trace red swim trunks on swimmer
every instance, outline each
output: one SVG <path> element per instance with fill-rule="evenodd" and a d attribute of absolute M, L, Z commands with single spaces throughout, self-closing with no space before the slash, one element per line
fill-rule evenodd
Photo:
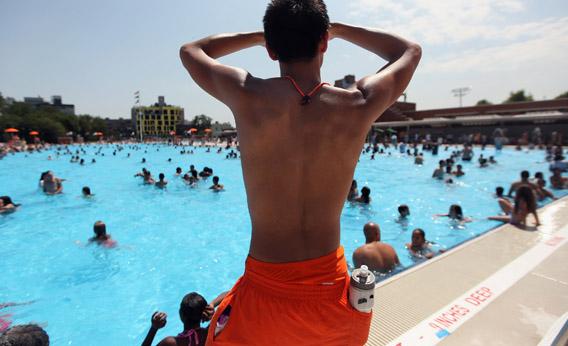
<path fill-rule="evenodd" d="M 219 306 L 211 322 L 206 345 L 328 345 L 362 345 L 367 341 L 372 313 L 358 311 L 351 306 L 348 300 L 350 278 L 348 274 L 343 248 L 339 247 L 336 251 L 319 258 L 299 262 L 279 263 L 267 263 L 248 257 L 246 261 L 245 272 Z"/>

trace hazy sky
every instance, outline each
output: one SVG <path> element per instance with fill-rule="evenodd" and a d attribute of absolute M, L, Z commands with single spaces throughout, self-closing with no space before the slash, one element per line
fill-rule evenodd
<path fill-rule="evenodd" d="M 0 0 L 0 91 L 5 96 L 15 97 L 63 95 L 63 102 L 75 104 L 77 113 L 112 117 L 129 117 L 135 91 L 140 90 L 142 104 L 154 103 L 159 95 L 165 95 L 167 103 L 184 106 L 187 119 L 202 113 L 221 121 L 233 121 L 229 109 L 199 89 L 183 69 L 178 56 L 179 47 L 184 43 L 214 33 L 260 30 L 267 0 L 220 1 L 158 0 L 100 0 L 96 1 L 58 0 Z M 419 109 L 456 106 L 459 102 L 449 91 L 456 87 L 469 86 L 473 91 L 463 99 L 466 106 L 484 98 L 497 103 L 503 101 L 511 90 L 525 89 L 537 99 L 550 98 L 568 90 L 568 0 L 326 0 L 331 20 L 381 28 L 398 33 L 420 43 L 423 48 L 423 59 L 408 90 L 408 101 L 416 102 Z M 353 73 L 358 78 L 378 70 L 385 62 L 354 46 L 335 39 L 330 46 L 323 69 L 322 79 L 332 81 Z M 269 77 L 278 74 L 277 64 L 269 60 L 263 48 L 254 48 L 223 59 L 225 63 L 244 67 L 257 77 Z"/>

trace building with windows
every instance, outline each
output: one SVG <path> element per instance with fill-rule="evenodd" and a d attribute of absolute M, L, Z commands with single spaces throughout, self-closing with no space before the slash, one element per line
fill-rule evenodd
<path fill-rule="evenodd" d="M 30 106 L 35 109 L 49 108 L 54 109 L 61 112 L 72 115 L 75 115 L 75 108 L 73 104 L 62 104 L 62 96 L 56 95 L 51 97 L 51 103 L 47 102 L 41 96 L 35 97 L 24 97 L 24 103 Z"/>
<path fill-rule="evenodd" d="M 141 137 L 150 136 L 168 136 L 172 131 L 176 132 L 178 125 L 182 125 L 184 122 L 184 108 L 166 104 L 164 96 L 158 96 L 158 102 L 151 106 L 136 106 L 131 109 L 131 117 L 137 136 Z"/>

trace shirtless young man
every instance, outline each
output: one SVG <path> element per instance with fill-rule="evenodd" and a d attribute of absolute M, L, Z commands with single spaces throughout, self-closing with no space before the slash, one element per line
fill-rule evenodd
<path fill-rule="evenodd" d="M 264 19 L 264 32 L 215 35 L 184 45 L 180 53 L 183 64 L 198 85 L 232 110 L 238 129 L 243 173 L 252 227 L 251 243 L 244 274 L 221 304 L 213 319 L 207 344 L 223 345 L 232 344 L 272 344 L 276 340 L 281 344 L 361 345 L 367 340 L 371 314 L 358 312 L 349 305 L 346 295 L 349 279 L 343 249 L 340 245 L 340 216 L 365 139 L 371 125 L 405 90 L 420 60 L 421 48 L 416 44 L 386 32 L 336 23 L 330 25 L 325 5 L 322 0 L 272 0 L 268 7 Z M 379 72 L 358 81 L 354 90 L 345 90 L 321 84 L 320 70 L 330 38 L 343 39 L 370 51 L 388 62 Z M 256 78 L 245 70 L 220 63 L 217 58 L 251 47 L 265 45 L 270 57 L 280 64 L 280 76 L 268 79 Z"/>
<path fill-rule="evenodd" d="M 354 266 L 358 268 L 362 265 L 366 265 L 371 270 L 381 272 L 387 272 L 391 270 L 400 263 L 397 255 L 393 247 L 385 243 L 381 243 L 380 230 L 379 225 L 371 222 L 365 224 L 363 231 L 366 239 L 366 243 L 355 250 L 353 254 L 353 260 Z"/>

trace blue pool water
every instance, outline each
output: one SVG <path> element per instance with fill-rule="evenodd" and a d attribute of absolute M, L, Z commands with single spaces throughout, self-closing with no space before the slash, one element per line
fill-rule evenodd
<path fill-rule="evenodd" d="M 230 287 L 242 273 L 250 239 L 250 225 L 240 164 L 240 160 L 226 160 L 224 154 L 208 153 L 202 148 L 194 149 L 194 155 L 181 155 L 177 149 L 163 145 L 147 145 L 136 151 L 127 149 L 112 156 L 113 146 L 84 146 L 86 166 L 70 163 L 70 156 L 55 157 L 53 150 L 32 154 L 17 154 L 0 160 L 0 195 L 10 195 L 15 202 L 24 204 L 17 212 L 0 218 L 0 232 L 3 241 L 0 250 L 0 303 L 34 301 L 32 304 L 0 310 L 0 315 L 11 313 L 14 323 L 36 322 L 45 326 L 54 345 L 132 345 L 141 343 L 150 324 L 150 315 L 158 309 L 169 314 L 167 326 L 159 332 L 157 339 L 180 332 L 182 327 L 177 312 L 181 298 L 190 291 L 199 291 L 209 300 Z M 430 177 L 439 159 L 448 157 L 450 153 L 441 151 L 437 158 L 426 153 L 424 166 L 414 166 L 412 158 L 393 152 L 370 161 L 369 155 L 362 155 L 355 174 L 360 187 L 367 185 L 372 189 L 370 207 L 346 203 L 341 220 L 342 240 L 350 264 L 352 251 L 364 242 L 362 227 L 368 220 L 380 223 L 383 241 L 393 244 L 405 268 L 414 263 L 404 248 L 413 229 L 419 226 L 425 230 L 428 238 L 449 248 L 499 225 L 485 219 L 500 212 L 492 193 L 498 184 L 505 187 L 518 178 L 520 170 L 543 171 L 547 180 L 549 175 L 542 151 L 521 152 L 508 150 L 498 153 L 488 148 L 484 156 L 494 155 L 499 163 L 482 170 L 475 163 L 461 162 L 467 174 L 451 187 Z M 203 183 L 192 190 L 173 174 L 177 165 L 187 171 L 191 163 L 200 171 L 204 166 L 212 167 L 227 189 L 221 193 L 213 193 L 207 189 L 211 182 Z M 107 230 L 119 243 L 119 248 L 110 250 L 94 246 L 84 246 L 97 219 L 107 223 Z M 39 175 L 44 170 L 53 170 L 60 178 L 65 178 L 63 196 L 46 196 L 38 190 Z M 466 215 L 476 220 L 458 228 L 445 218 L 433 219 L 432 214 L 446 213 L 450 204 L 460 203 Z M 143 185 L 140 179 L 132 176 L 146 166 L 156 176 L 163 171 L 170 182 L 166 191 Z M 408 204 L 412 213 L 408 224 L 397 223 L 397 205 Z M 96 196 L 91 200 L 80 198 L 81 187 L 89 185 Z M 100 148 L 105 157 L 93 155 Z M 56 158 L 48 162 L 48 154 Z M 140 164 L 144 156 L 148 163 Z M 97 164 L 89 163 L 95 157 Z"/>

